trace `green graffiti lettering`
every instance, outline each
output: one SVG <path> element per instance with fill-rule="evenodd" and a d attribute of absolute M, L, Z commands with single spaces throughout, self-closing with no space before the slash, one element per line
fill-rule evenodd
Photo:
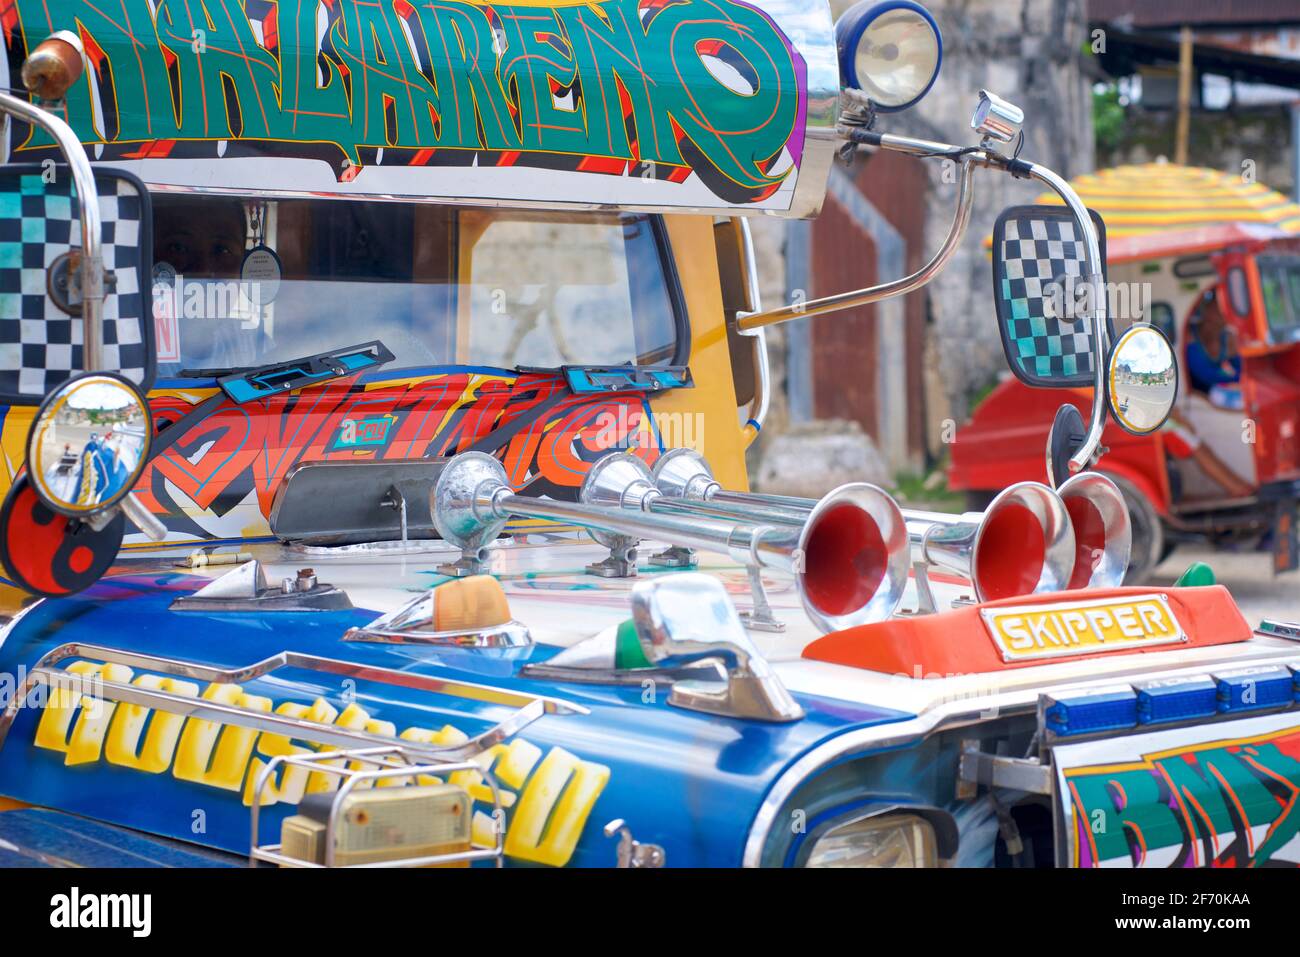
<path fill-rule="evenodd" d="M 417 5 L 416 10 L 428 44 L 430 67 L 443 108 L 439 145 L 451 148 L 521 149 L 522 142 L 511 115 L 506 94 L 498 75 L 485 73 L 483 63 L 497 63 L 492 26 L 480 8 L 450 2 L 428 2 Z"/>
<path fill-rule="evenodd" d="M 108 147 L 102 158 L 213 157 L 196 144 L 236 141 L 272 144 L 273 155 L 320 158 L 307 144 L 332 144 L 357 167 L 364 149 L 496 151 L 511 154 L 499 164 L 621 173 L 621 164 L 586 165 L 586 159 L 613 159 L 695 170 L 708 188 L 730 202 L 754 202 L 770 196 L 790 170 L 773 171 L 784 149 L 800 155 L 801 61 L 768 17 L 742 0 L 692 0 L 641 10 L 637 0 L 502 4 L 449 0 L 163 0 L 94 6 L 87 0 L 15 0 L 21 28 L 7 33 L 11 59 L 20 61 L 32 39 L 59 29 L 80 30 L 92 69 L 68 98 L 66 115 L 84 143 Z M 14 152 L 51 150 L 51 140 L 32 133 Z M 432 160 L 427 153 L 409 162 L 484 162 L 475 156 Z M 140 152 L 133 144 L 175 140 L 158 152 Z"/>
<path fill-rule="evenodd" d="M 1268 743 L 1246 748 L 1242 760 L 1249 763 L 1252 769 L 1263 769 L 1263 773 L 1277 784 L 1289 787 L 1289 796 L 1284 796 L 1280 811 L 1271 822 L 1271 826 L 1257 847 L 1252 862 L 1252 866 L 1259 866 L 1269 860 L 1275 852 L 1290 843 L 1300 832 L 1300 763 L 1283 752 L 1274 744 Z M 1280 809 L 1276 801 L 1273 806 L 1276 811 Z"/>
<path fill-rule="evenodd" d="M 651 68 L 679 81 L 658 84 L 654 99 L 658 111 L 667 113 L 711 165 L 742 187 L 765 187 L 780 183 L 782 176 L 769 176 L 765 167 L 790 139 L 798 97 L 793 63 L 784 43 L 764 42 L 780 37 L 763 14 L 747 6 L 710 0 L 700 4 L 669 5 L 655 14 L 646 36 L 662 59 Z"/>
<path fill-rule="evenodd" d="M 434 124 L 439 109 L 435 92 L 420 70 L 389 4 L 354 3 L 347 6 L 333 29 L 334 45 L 351 77 L 353 136 L 357 145 L 418 147 L 435 143 Z"/>
<path fill-rule="evenodd" d="M 1084 818 L 1089 820 L 1098 808 L 1105 811 L 1105 826 L 1093 833 L 1098 859 L 1102 861 L 1118 858 L 1129 858 L 1133 847 L 1151 849 L 1184 843 L 1184 832 L 1180 818 L 1168 806 L 1166 789 L 1148 769 L 1082 776 L 1069 778 L 1079 799 Z"/>
<path fill-rule="evenodd" d="M 1226 747 L 1210 747 L 1153 759 L 1148 767 L 1125 771 L 1072 772 L 1069 776 L 1080 815 L 1088 821 L 1101 810 L 1110 824 L 1093 835 L 1099 861 L 1127 857 L 1138 833 L 1148 852 L 1177 846 L 1190 853 L 1193 842 L 1203 848 L 1202 859 L 1236 857 L 1238 865 L 1260 866 L 1300 835 L 1300 763 L 1269 740 Z"/>
<path fill-rule="evenodd" d="M 568 38 L 564 36 L 554 15 L 544 8 L 516 8 L 499 12 L 508 45 L 501 58 L 501 72 L 505 86 L 518 89 L 523 147 L 530 150 L 562 153 L 587 154 L 590 150 L 585 120 L 579 99 L 578 75 Z M 562 90 L 568 91 L 564 106 L 557 104 L 556 95 Z"/>
<path fill-rule="evenodd" d="M 291 139 L 309 142 L 331 142 L 343 146 L 351 144 L 351 118 L 341 70 L 330 58 L 318 53 L 320 34 L 317 15 L 318 5 L 312 0 L 285 0 L 279 4 L 283 48 L 298 54 L 283 57 L 284 92 L 283 111 L 287 119 L 286 135 Z M 357 161 L 354 149 L 349 148 L 350 159 Z"/>
<path fill-rule="evenodd" d="M 1267 790 L 1233 754 L 1224 749 L 1197 752 L 1196 763 L 1189 763 L 1180 757 L 1158 761 L 1158 766 L 1172 783 L 1202 837 L 1210 837 L 1209 828 L 1216 834 L 1232 834 L 1244 825 L 1253 826 L 1271 821 L 1277 814 L 1277 804 Z"/>
<path fill-rule="evenodd" d="M 598 6 L 560 8 L 557 13 L 571 41 L 588 113 L 589 144 L 607 156 L 633 158 L 624 115 L 623 98 L 628 102 L 641 158 L 646 161 L 680 166 L 684 163 L 667 116 L 657 116 L 652 105 L 652 93 L 663 80 L 647 68 L 652 58 L 638 15 L 637 0 L 618 0 Z"/>
<path fill-rule="evenodd" d="M 185 138 L 220 139 L 279 139 L 283 134 L 278 90 L 279 69 L 275 59 L 258 43 L 241 5 L 233 0 L 159 0 L 156 25 L 161 44 L 176 58 L 180 90 L 180 137 Z"/>

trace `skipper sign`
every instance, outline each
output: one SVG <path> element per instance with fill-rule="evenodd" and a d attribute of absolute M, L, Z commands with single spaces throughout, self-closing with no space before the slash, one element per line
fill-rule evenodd
<path fill-rule="evenodd" d="M 1107 599 L 1035 604 L 982 609 L 981 616 L 992 640 L 1007 662 L 1125 650 L 1187 641 L 1187 637 L 1163 594 L 1150 594 Z"/>

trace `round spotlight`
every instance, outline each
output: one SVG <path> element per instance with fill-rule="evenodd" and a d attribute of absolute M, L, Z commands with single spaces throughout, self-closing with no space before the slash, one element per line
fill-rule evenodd
<path fill-rule="evenodd" d="M 880 112 L 896 112 L 912 106 L 927 94 L 938 75 L 942 59 L 942 39 L 936 22 L 926 9 L 910 0 L 886 0 L 879 2 L 863 1 L 845 13 L 835 27 L 842 79 L 845 85 L 863 92 Z"/>

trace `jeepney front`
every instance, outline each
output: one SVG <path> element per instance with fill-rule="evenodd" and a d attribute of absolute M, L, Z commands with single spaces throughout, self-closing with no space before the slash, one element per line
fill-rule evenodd
<path fill-rule="evenodd" d="M 979 516 L 905 515 L 885 492 L 857 482 L 807 503 L 747 497 L 743 454 L 767 408 L 763 325 L 846 306 L 842 297 L 763 312 L 743 215 L 814 215 L 836 150 L 867 146 L 959 161 L 962 193 L 945 250 L 921 274 L 850 295 L 865 303 L 923 286 L 961 240 L 977 167 L 1059 182 L 1050 171 L 999 152 L 1023 119 L 1009 102 L 981 94 L 978 150 L 878 134 L 874 119 L 924 96 L 939 65 L 937 27 L 915 3 L 860 5 L 834 31 L 825 4 L 611 0 L 592 4 L 354 3 L 219 5 L 168 1 L 107 12 L 83 3 L 0 2 L 11 75 L 52 83 L 71 62 L 87 69 L 57 104 L 0 95 L 10 119 L 5 294 L 4 445 L 10 464 L 0 540 L 7 619 L 0 634 L 0 791 L 19 807 L 0 813 L 0 836 L 19 853 L 52 863 L 511 864 L 626 866 L 1235 865 L 1300 862 L 1292 801 L 1299 778 L 1295 636 L 1253 635 L 1223 588 L 1123 589 L 1127 515 L 1087 472 L 1059 486 L 1015 486 Z M 1107 336 L 1104 313 L 1089 317 L 1071 371 L 1102 377 Z M 1075 209 L 1082 275 L 1101 269 L 1096 234 Z M 1089 465 L 1106 413 L 1099 386 L 1091 439 L 1061 455 Z"/>

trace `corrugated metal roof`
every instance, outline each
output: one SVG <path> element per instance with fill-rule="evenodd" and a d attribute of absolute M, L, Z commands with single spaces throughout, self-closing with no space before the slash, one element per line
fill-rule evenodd
<path fill-rule="evenodd" d="M 1185 24 L 1193 26 L 1230 25 L 1300 24 L 1300 3 L 1294 0 L 1163 0 L 1086 0 L 1089 20 L 1105 22 L 1123 22 L 1137 29 L 1178 27 Z"/>

